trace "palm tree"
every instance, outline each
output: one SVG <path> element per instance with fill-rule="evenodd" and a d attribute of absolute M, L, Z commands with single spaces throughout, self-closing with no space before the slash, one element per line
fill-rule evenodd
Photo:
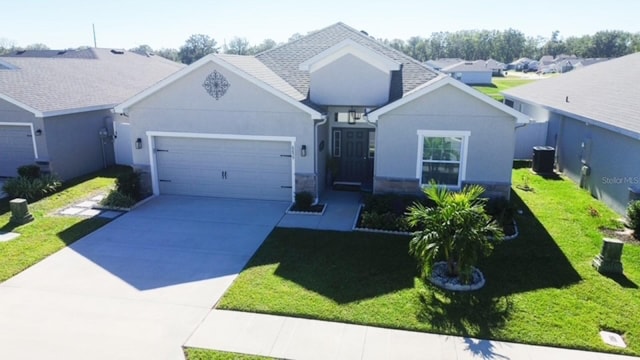
<path fill-rule="evenodd" d="M 419 261 L 423 276 L 428 277 L 431 273 L 432 265 L 439 260 L 445 260 L 447 264 L 447 275 L 453 277 L 458 277 L 461 283 L 468 284 L 471 279 L 472 271 L 480 255 L 489 255 L 493 248 L 493 239 L 502 239 L 502 231 L 498 224 L 485 212 L 484 205 L 487 200 L 480 197 L 484 191 L 483 187 L 476 185 L 466 186 L 461 192 L 452 192 L 432 181 L 424 190 L 425 195 L 435 203 L 435 207 L 427 207 L 419 203 L 415 203 L 408 209 L 407 218 L 410 225 L 420 229 L 414 233 L 409 248 L 409 253 Z"/>

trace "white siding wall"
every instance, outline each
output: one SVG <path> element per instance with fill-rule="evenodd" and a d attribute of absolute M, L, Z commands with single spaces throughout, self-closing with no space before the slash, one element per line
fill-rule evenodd
<path fill-rule="evenodd" d="M 466 84 L 472 85 L 479 84 L 491 84 L 492 80 L 492 74 L 491 70 L 486 72 L 461 72 L 461 77 L 459 80 Z"/>

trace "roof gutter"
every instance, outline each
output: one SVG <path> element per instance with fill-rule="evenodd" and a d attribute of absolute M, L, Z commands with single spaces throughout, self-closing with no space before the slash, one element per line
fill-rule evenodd
<path fill-rule="evenodd" d="M 606 130 L 614 132 L 622 135 L 627 136 L 633 139 L 640 140 L 640 133 L 629 130 L 610 124 L 573 113 L 550 106 L 533 102 L 522 98 L 505 93 L 501 93 L 507 97 L 522 102 L 532 105 L 539 106 L 546 110 L 556 113 L 560 115 L 590 124 L 596 126 L 600 127 Z"/>
<path fill-rule="evenodd" d="M 315 150 L 318 149 L 319 144 L 318 137 L 319 131 L 319 127 L 327 123 L 328 118 L 326 114 L 321 115 L 321 121 L 317 122 L 314 126 L 314 137 L 315 143 L 314 150 L 314 167 L 316 176 L 315 187 L 316 198 L 314 203 L 317 204 L 319 201 L 319 183 L 318 179 L 319 169 L 318 162 L 319 164 L 318 155 L 319 153 Z"/>

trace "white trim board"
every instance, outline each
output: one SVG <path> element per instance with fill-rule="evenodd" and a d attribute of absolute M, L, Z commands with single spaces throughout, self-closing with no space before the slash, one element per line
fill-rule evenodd
<path fill-rule="evenodd" d="M 459 162 L 460 166 L 457 186 L 445 185 L 450 188 L 461 189 L 463 181 L 466 181 L 466 172 L 468 153 L 468 144 L 471 133 L 470 131 L 440 130 L 417 130 L 418 142 L 418 153 L 416 167 L 416 176 L 421 187 L 429 185 L 422 182 L 422 171 L 424 144 L 424 137 L 462 137 L 462 154 Z"/>
<path fill-rule="evenodd" d="M 357 43 L 350 39 L 346 39 L 341 42 L 331 47 L 309 59 L 303 62 L 299 66 L 300 70 L 305 71 L 314 72 L 346 55 L 352 55 L 375 67 L 381 71 L 387 73 L 394 71 L 400 70 L 401 64 L 366 47 Z"/>
<path fill-rule="evenodd" d="M 11 126 L 27 126 L 30 128 L 31 138 L 34 154 L 34 156 L 36 160 L 39 158 L 38 153 L 37 147 L 35 139 L 35 134 L 34 127 L 32 123 L 28 123 L 8 122 L 0 122 L 0 125 Z"/>

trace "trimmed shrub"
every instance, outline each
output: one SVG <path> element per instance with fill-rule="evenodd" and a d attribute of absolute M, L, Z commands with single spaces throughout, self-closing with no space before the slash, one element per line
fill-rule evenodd
<path fill-rule="evenodd" d="M 118 175 L 116 179 L 116 191 L 122 194 L 130 197 L 135 200 L 139 200 L 141 196 L 140 177 L 140 173 L 133 171 L 124 174 Z"/>
<path fill-rule="evenodd" d="M 136 200 L 130 196 L 121 193 L 116 190 L 111 190 L 107 196 L 100 203 L 105 206 L 119 208 L 129 208 L 133 206 L 136 202 Z"/>
<path fill-rule="evenodd" d="M 408 223 L 404 215 L 399 215 L 391 212 L 379 213 L 366 211 L 361 214 L 360 227 L 364 228 L 394 231 L 401 231 L 405 232 L 410 231 Z"/>
<path fill-rule="evenodd" d="M 640 239 L 640 200 L 635 200 L 637 201 L 632 201 L 629 205 L 627 209 L 627 219 L 629 227 L 634 231 L 634 236 Z"/>
<path fill-rule="evenodd" d="M 424 197 L 418 196 L 391 194 L 374 194 L 372 195 L 367 195 L 364 200 L 364 206 L 366 211 L 380 214 L 389 213 L 393 213 L 399 215 L 404 215 L 406 212 L 409 206 L 416 202 L 422 203 L 428 206 L 428 200 Z"/>
<path fill-rule="evenodd" d="M 31 202 L 31 201 L 39 199 L 45 196 L 56 192 L 61 187 L 62 183 L 53 175 L 47 174 L 37 178 L 30 178 L 22 176 L 10 179 L 5 182 L 3 186 L 3 191 L 8 194 L 12 198 L 24 198 Z"/>
<path fill-rule="evenodd" d="M 295 205 L 297 210 L 302 211 L 309 211 L 314 200 L 314 197 L 312 193 L 306 191 L 304 192 L 299 192 L 295 194 Z"/>
<path fill-rule="evenodd" d="M 508 201 L 505 197 L 489 198 L 484 207 L 486 213 L 494 218 L 499 224 L 504 226 L 512 224 L 515 216 L 516 210 L 509 200 Z"/>
<path fill-rule="evenodd" d="M 34 164 L 29 164 L 31 165 L 27 165 L 21 166 L 17 168 L 17 172 L 20 177 L 24 177 L 29 179 L 33 179 L 40 178 L 41 174 L 41 170 L 39 166 Z"/>

